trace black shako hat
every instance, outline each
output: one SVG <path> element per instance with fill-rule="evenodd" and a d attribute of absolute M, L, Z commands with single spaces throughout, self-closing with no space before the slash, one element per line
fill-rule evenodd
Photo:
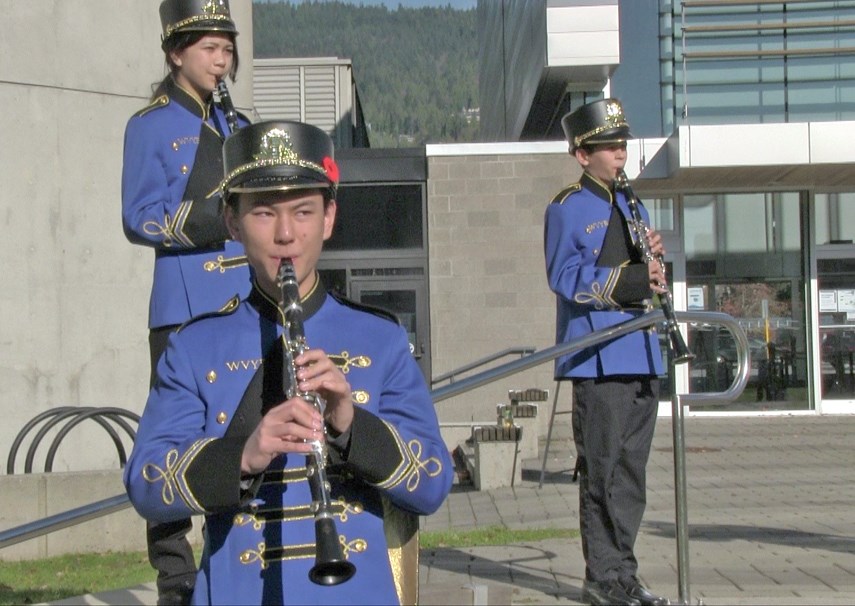
<path fill-rule="evenodd" d="M 584 105 L 567 114 L 562 118 L 561 122 L 572 153 L 576 148 L 587 145 L 624 142 L 629 139 L 634 138 L 630 131 L 620 102 L 612 97 Z"/>
<path fill-rule="evenodd" d="M 259 122 L 239 129 L 225 140 L 223 148 L 224 171 L 226 176 L 221 185 L 221 189 L 226 197 L 234 193 L 321 188 L 330 188 L 334 196 L 339 179 L 339 171 L 334 159 L 334 148 L 332 140 L 326 132 L 312 125 L 300 122 L 283 120 Z"/>
<path fill-rule="evenodd" d="M 160 5 L 159 9 L 163 32 L 161 39 L 164 46 L 169 37 L 176 33 L 190 31 L 217 31 L 238 34 L 235 24 L 231 18 L 228 0 L 164 0 Z"/>

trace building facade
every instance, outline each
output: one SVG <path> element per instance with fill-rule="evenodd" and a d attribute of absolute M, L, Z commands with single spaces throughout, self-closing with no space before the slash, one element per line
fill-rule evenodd
<path fill-rule="evenodd" d="M 479 11 L 501 16 L 502 32 L 515 28 L 508 20 L 527 12 L 518 22 L 545 21 L 546 39 L 514 41 L 514 47 L 550 49 L 551 37 L 567 13 L 591 13 L 591 22 L 607 22 L 619 29 L 620 61 L 602 63 L 609 76 L 598 82 L 569 81 L 555 107 L 537 108 L 534 102 L 507 110 L 509 115 L 552 115 L 554 120 L 540 131 L 545 139 L 557 136 L 555 118 L 586 101 L 611 95 L 621 98 L 636 135 L 644 138 L 637 158 L 635 188 L 653 209 L 655 227 L 666 235 L 675 300 L 680 309 L 724 311 L 739 319 L 751 342 L 752 380 L 741 401 L 731 405 L 705 404 L 705 411 L 784 411 L 855 412 L 855 309 L 850 302 L 855 287 L 852 215 L 855 209 L 855 156 L 848 142 L 855 129 L 855 2 L 810 0 L 772 2 L 552 0 L 526 3 L 509 1 L 479 3 Z M 693 390 L 713 389 L 729 378 L 734 347 L 727 336 L 698 327 L 688 327 L 689 343 L 699 357 L 679 380 Z M 529 74 L 519 74 L 507 50 L 501 66 L 503 89 L 532 80 Z M 546 99 L 536 90 L 524 96 L 528 99 Z M 544 64 L 554 62 L 552 51 L 546 50 Z M 499 30 L 481 36 L 500 36 Z"/>

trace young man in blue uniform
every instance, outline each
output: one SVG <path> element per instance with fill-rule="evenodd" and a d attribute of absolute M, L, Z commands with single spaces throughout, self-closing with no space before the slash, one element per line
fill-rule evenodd
<path fill-rule="evenodd" d="M 316 267 L 325 240 L 331 236 L 336 216 L 335 194 L 338 178 L 331 139 L 321 130 L 299 122 L 263 122 L 241 129 L 224 144 L 226 219 L 232 237 L 244 245 L 253 276 L 251 293 L 222 311 L 192 320 L 169 338 L 124 477 L 131 501 L 144 518 L 166 522 L 193 514 L 206 514 L 205 544 L 193 604 L 415 604 L 414 579 L 404 574 L 414 544 L 414 516 L 431 514 L 445 500 L 452 482 L 452 465 L 422 373 L 411 354 L 404 329 L 388 314 L 371 311 L 325 292 Z M 306 455 L 313 440 L 328 440 L 330 459 L 326 467 L 339 543 L 346 559 L 356 567 L 355 576 L 340 584 L 323 587 L 308 580 L 317 550 Z M 282 259 L 290 259 L 298 285 L 307 350 L 288 361 L 286 314 L 277 274 Z M 288 374 L 283 369 L 296 368 L 297 393 L 315 394 L 326 403 L 323 415 L 300 396 L 288 398 Z"/>
<path fill-rule="evenodd" d="M 556 360 L 555 380 L 573 380 L 573 428 L 580 482 L 580 525 L 586 569 L 582 598 L 590 604 L 668 604 L 668 600 L 650 592 L 638 581 L 634 545 L 646 503 L 645 472 L 655 426 L 659 392 L 658 375 L 662 373 L 663 364 L 656 332 L 651 330 L 637 332 Z M 548 283 L 557 296 L 557 343 L 569 341 L 633 318 L 644 311 L 652 294 L 664 292 L 665 277 L 659 263 L 643 261 L 628 227 L 632 218 L 623 192 L 616 192 L 613 183 L 626 164 L 626 140 L 632 137 L 619 101 L 612 98 L 584 105 L 561 119 L 571 150 L 584 171 L 580 181 L 562 190 L 547 208 L 545 219 L 545 254 Z M 653 255 L 664 254 L 661 236 L 651 229 L 647 238 Z"/>
<path fill-rule="evenodd" d="M 246 294 L 249 289 L 249 272 L 241 244 L 230 239 L 223 217 L 223 205 L 217 190 L 223 177 L 222 142 L 232 129 L 223 106 L 214 102 L 213 92 L 219 80 L 237 74 L 236 26 L 231 18 L 227 0 L 166 0 L 159 5 L 162 28 L 162 48 L 169 72 L 153 93 L 152 102 L 129 119 L 125 133 L 122 184 L 122 221 L 128 241 L 154 249 L 155 263 L 148 318 L 151 367 L 151 380 L 169 334 L 193 316 L 218 310 L 236 294 Z M 147 530 L 150 561 L 158 573 L 159 604 L 185 604 L 189 598 L 196 573 L 194 557 L 186 536 L 191 527 L 190 519 L 164 524 L 150 524 Z M 239 115 L 237 127 L 249 122 Z"/>

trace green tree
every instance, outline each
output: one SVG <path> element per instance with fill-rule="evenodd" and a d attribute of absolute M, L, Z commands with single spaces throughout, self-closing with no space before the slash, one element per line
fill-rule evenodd
<path fill-rule="evenodd" d="M 351 5 L 340 2 L 267 3 L 257 2 L 253 6 L 254 55 L 259 58 L 286 57 L 339 57 L 351 59 L 366 123 L 371 125 L 369 136 L 373 147 L 421 145 L 429 143 L 474 141 L 478 133 L 478 124 L 467 123 L 465 111 L 478 107 L 477 44 L 475 9 L 457 10 L 449 7 L 409 9 L 399 6 L 396 11 L 380 6 Z"/>

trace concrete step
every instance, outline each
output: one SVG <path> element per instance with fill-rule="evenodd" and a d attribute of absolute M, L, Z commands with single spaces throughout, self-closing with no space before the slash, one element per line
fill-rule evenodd
<path fill-rule="evenodd" d="M 419 588 L 419 604 L 423 606 L 435 606 L 451 604 L 478 606 L 486 606 L 511 604 L 511 590 L 507 585 L 481 583 L 460 585 L 452 583 L 426 585 Z M 94 594 L 88 594 L 50 603 L 52 605 L 107 605 L 140 606 L 157 604 L 157 595 L 155 583 L 151 582 L 133 587 Z"/>
<path fill-rule="evenodd" d="M 148 605 L 153 605 L 157 603 L 157 593 L 155 581 L 127 588 L 108 591 L 95 594 L 87 594 L 49 603 L 55 605 L 125 605 L 129 606 Z"/>

